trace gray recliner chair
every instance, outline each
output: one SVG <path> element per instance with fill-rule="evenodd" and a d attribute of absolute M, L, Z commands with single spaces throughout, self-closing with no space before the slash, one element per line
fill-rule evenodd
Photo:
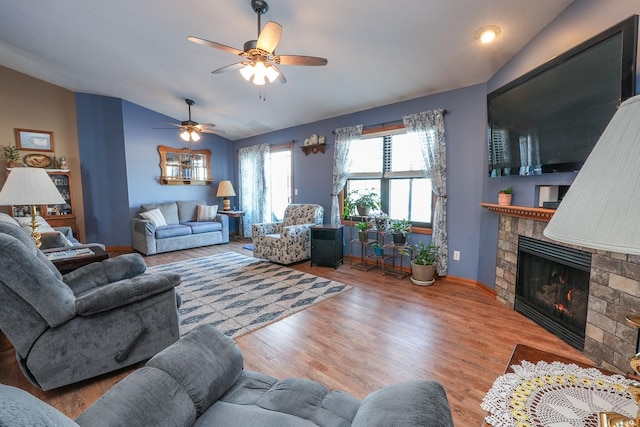
<path fill-rule="evenodd" d="M 128 254 L 88 265 L 62 276 L 41 250 L 37 249 L 32 239 L 20 227 L 0 222 L 0 329 L 13 344 L 22 371 L 33 384 L 45 391 L 90 378 L 125 367 L 149 358 L 179 339 L 179 320 L 177 309 L 175 288 L 180 282 L 180 276 L 173 273 L 143 274 L 147 268 L 140 254 Z"/>

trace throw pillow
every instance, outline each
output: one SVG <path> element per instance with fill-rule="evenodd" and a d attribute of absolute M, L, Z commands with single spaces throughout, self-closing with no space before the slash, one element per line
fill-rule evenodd
<path fill-rule="evenodd" d="M 145 212 L 141 212 L 140 215 L 145 219 L 150 221 L 154 223 L 156 227 L 161 226 L 166 226 L 167 224 L 163 215 L 159 208 L 155 208 Z"/>
<path fill-rule="evenodd" d="M 217 220 L 216 219 L 218 209 L 218 205 L 206 206 L 208 205 L 197 205 L 197 221 L 203 222 L 206 221 L 208 222 Z"/>
<path fill-rule="evenodd" d="M 30 217 L 16 217 L 15 219 L 26 233 L 30 235 L 32 231 L 32 227 L 31 226 L 32 222 L 32 218 Z M 38 230 L 40 233 L 47 232 L 54 232 L 55 230 L 40 216 L 36 216 L 36 220 L 38 224 Z"/>
<path fill-rule="evenodd" d="M 57 232 L 49 232 L 41 233 L 41 242 L 42 244 L 40 248 L 42 250 L 54 248 L 65 247 L 70 247 L 74 244 L 68 240 L 61 232 L 55 231 Z"/>

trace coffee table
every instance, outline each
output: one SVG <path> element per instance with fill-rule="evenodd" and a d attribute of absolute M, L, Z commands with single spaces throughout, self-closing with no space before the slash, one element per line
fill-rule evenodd
<path fill-rule="evenodd" d="M 94 262 L 99 262 L 109 258 L 109 254 L 99 245 L 91 245 L 87 247 L 94 253 L 92 254 L 83 254 L 76 256 L 53 259 L 52 262 L 60 272 L 63 275 L 84 266 Z M 65 250 L 53 251 L 56 253 L 61 253 L 74 249 L 70 248 Z"/>

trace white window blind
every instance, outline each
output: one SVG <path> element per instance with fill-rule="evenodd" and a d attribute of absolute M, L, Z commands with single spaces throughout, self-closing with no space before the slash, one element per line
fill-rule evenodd
<path fill-rule="evenodd" d="M 376 137 L 351 142 L 349 157 L 351 161 L 349 172 L 350 178 L 381 178 L 383 174 L 383 137 Z"/>

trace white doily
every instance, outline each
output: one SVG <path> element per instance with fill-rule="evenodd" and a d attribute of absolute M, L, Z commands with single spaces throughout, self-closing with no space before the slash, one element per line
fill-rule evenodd
<path fill-rule="evenodd" d="M 547 363 L 542 361 L 535 364 L 523 360 L 520 365 L 512 365 L 513 372 L 503 375 L 497 379 L 481 403 L 481 407 L 490 413 L 484 419 L 494 427 L 530 427 L 543 426 L 548 427 L 598 427 L 598 413 L 606 411 L 616 412 L 631 417 L 635 417 L 639 409 L 627 388 L 633 381 L 621 375 L 606 375 L 594 368 L 581 368 L 574 364 L 565 364 L 558 362 Z"/>

